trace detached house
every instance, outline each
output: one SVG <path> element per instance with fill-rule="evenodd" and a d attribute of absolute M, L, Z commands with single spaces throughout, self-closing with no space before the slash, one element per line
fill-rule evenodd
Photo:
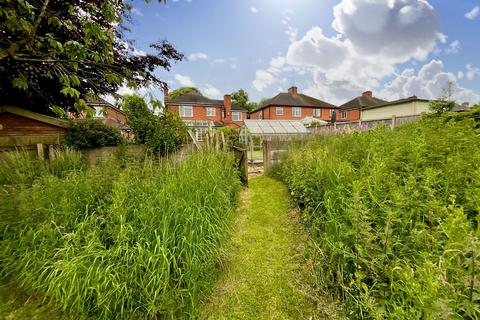
<path fill-rule="evenodd" d="M 410 117 L 419 116 L 424 113 L 428 113 L 430 110 L 429 104 L 430 100 L 424 99 L 419 99 L 416 95 L 408 98 L 402 99 L 373 106 L 362 109 L 361 114 L 361 120 L 364 121 L 374 120 L 391 119 L 393 116 L 401 118 L 402 117 Z"/>
<path fill-rule="evenodd" d="M 165 105 L 168 110 L 179 115 L 188 127 L 195 129 L 197 139 L 202 140 L 203 134 L 211 127 L 222 127 L 227 126 L 235 128 L 240 128 L 243 124 L 247 117 L 247 111 L 234 103 L 232 103 L 230 95 L 225 95 L 223 100 L 216 100 L 205 97 L 197 93 L 189 93 L 177 97 L 171 100 L 165 99 Z M 165 96 L 169 95 L 166 92 Z"/>
<path fill-rule="evenodd" d="M 280 93 L 268 101 L 251 112 L 250 119 L 269 120 L 300 120 L 309 117 L 314 118 L 319 120 L 330 121 L 335 110 L 338 110 L 338 107 L 334 105 L 306 95 L 298 93 L 297 87 L 292 87 L 285 93 Z"/>
<path fill-rule="evenodd" d="M 359 121 L 361 118 L 361 114 L 363 109 L 377 106 L 382 105 L 388 102 L 374 97 L 372 91 L 365 91 L 362 95 L 355 98 L 351 100 L 340 106 L 340 111 L 338 115 L 336 120 L 341 122 L 354 121 Z"/>

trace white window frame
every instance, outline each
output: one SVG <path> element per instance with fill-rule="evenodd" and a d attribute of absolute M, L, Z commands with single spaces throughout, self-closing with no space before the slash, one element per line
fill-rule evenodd
<path fill-rule="evenodd" d="M 180 115 L 181 117 L 192 118 L 193 116 L 193 106 L 186 106 L 184 105 L 179 107 Z M 190 110 L 191 111 L 187 114 L 186 110 Z"/>
<path fill-rule="evenodd" d="M 242 121 L 243 119 L 242 112 L 238 111 L 233 111 L 232 114 L 232 120 L 235 121 Z"/>
<path fill-rule="evenodd" d="M 284 114 L 284 108 L 282 107 L 276 107 L 276 115 L 279 116 L 283 116 Z"/>
<path fill-rule="evenodd" d="M 330 120 L 333 116 L 333 114 L 335 110 L 334 109 L 330 109 L 329 114 L 329 116 Z"/>
<path fill-rule="evenodd" d="M 301 107 L 292 107 L 292 116 L 295 117 L 301 117 L 302 112 Z"/>
<path fill-rule="evenodd" d="M 322 113 L 322 109 L 320 108 L 315 108 L 314 111 L 313 115 L 315 116 L 313 117 L 321 117 Z"/>
<path fill-rule="evenodd" d="M 342 111 L 341 114 L 341 119 L 347 119 L 347 111 Z"/>
<path fill-rule="evenodd" d="M 215 117 L 216 115 L 216 108 L 214 107 L 207 107 L 206 110 L 206 116 L 211 117 Z"/>
<path fill-rule="evenodd" d="M 104 107 L 97 106 L 99 107 L 94 107 L 95 111 L 95 116 L 93 117 L 98 118 L 104 118 L 105 116 L 105 112 Z"/>

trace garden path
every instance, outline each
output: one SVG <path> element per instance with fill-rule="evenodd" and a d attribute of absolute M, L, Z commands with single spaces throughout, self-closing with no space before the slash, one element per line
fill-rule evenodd
<path fill-rule="evenodd" d="M 201 309 L 201 317 L 208 319 L 332 319 L 334 312 L 331 312 L 332 306 L 319 300 L 312 288 L 312 262 L 305 258 L 305 245 L 306 237 L 298 221 L 298 213 L 293 209 L 287 189 L 279 182 L 263 175 L 250 180 L 250 188 L 243 191 L 235 223 L 235 229 L 231 238 L 226 245 L 227 258 L 209 302 L 205 303 Z"/>

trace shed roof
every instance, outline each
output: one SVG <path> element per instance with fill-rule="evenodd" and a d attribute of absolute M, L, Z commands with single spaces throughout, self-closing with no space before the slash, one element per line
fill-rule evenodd
<path fill-rule="evenodd" d="M 422 102 L 429 102 L 430 100 L 425 99 L 421 99 L 415 96 L 412 96 L 412 97 L 401 99 L 385 103 L 369 107 L 365 108 L 366 109 L 371 109 L 383 107 L 387 106 L 403 104 L 413 102 L 419 101 Z"/>
<path fill-rule="evenodd" d="M 258 135 L 292 135 L 307 134 L 308 132 L 305 126 L 301 121 L 285 120 L 245 120 L 244 128 L 246 128 L 251 134 Z"/>
<path fill-rule="evenodd" d="M 66 120 L 45 115 L 34 112 L 24 109 L 12 106 L 6 105 L 2 105 L 4 106 L 0 106 L 0 113 L 10 113 L 35 120 L 52 125 L 63 128 L 67 128 L 69 126 L 69 122 Z"/>

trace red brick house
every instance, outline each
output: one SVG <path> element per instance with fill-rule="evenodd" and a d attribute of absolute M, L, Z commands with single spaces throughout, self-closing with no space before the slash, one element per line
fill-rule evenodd
<path fill-rule="evenodd" d="M 127 123 L 127 118 L 125 112 L 124 112 L 110 103 L 99 97 L 94 98 L 90 97 L 85 98 L 87 105 L 95 109 L 94 119 L 100 120 L 105 124 L 109 126 L 117 128 L 121 131 L 123 136 L 128 140 L 133 139 L 133 134 L 130 128 Z M 80 115 L 73 115 L 77 119 L 86 119 L 85 113 Z"/>
<path fill-rule="evenodd" d="M 298 93 L 297 87 L 291 87 L 287 93 L 281 93 L 271 99 L 251 112 L 250 119 L 279 120 L 300 120 L 308 117 L 312 117 L 319 120 L 330 121 L 332 117 L 333 111 L 338 110 L 338 107 L 334 105 L 306 95 Z"/>
<path fill-rule="evenodd" d="M 337 122 L 359 121 L 361 118 L 361 112 L 363 109 L 378 106 L 388 102 L 374 97 L 372 91 L 365 91 L 362 95 L 355 98 L 351 100 L 340 106 L 340 110 L 337 116 Z"/>
<path fill-rule="evenodd" d="M 216 100 L 205 97 L 200 94 L 191 92 L 177 97 L 171 100 L 165 99 L 165 105 L 168 110 L 179 115 L 184 122 L 190 127 L 196 128 L 197 136 L 200 140 L 203 133 L 211 127 L 222 127 L 227 126 L 235 128 L 239 128 L 243 126 L 244 121 L 247 117 L 247 111 L 234 103 L 232 103 L 230 95 L 225 95 L 223 100 Z M 167 92 L 165 96 L 169 94 Z"/>

